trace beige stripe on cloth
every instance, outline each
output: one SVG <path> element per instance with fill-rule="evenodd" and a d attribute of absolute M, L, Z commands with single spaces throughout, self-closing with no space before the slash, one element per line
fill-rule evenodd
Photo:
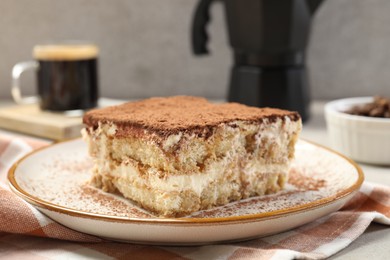
<path fill-rule="evenodd" d="M 48 144 L 48 143 L 27 139 L 18 139 L 0 136 L 0 258 L 13 259 L 46 259 L 82 257 L 124 259 L 291 259 L 298 258 L 321 259 L 334 254 L 346 247 L 364 232 L 372 221 L 384 224 L 390 225 L 390 187 L 382 186 L 376 184 L 364 183 L 361 189 L 351 201 L 341 210 L 290 231 L 271 236 L 238 243 L 190 247 L 169 247 L 145 246 L 108 241 L 72 230 L 57 223 L 48 218 L 9 190 L 4 182 L 8 169 L 11 164 L 30 150 Z"/>

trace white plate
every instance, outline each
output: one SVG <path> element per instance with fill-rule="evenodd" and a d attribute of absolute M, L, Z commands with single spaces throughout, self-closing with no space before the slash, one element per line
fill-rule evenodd
<path fill-rule="evenodd" d="M 273 195 L 251 198 L 206 211 L 202 211 L 185 218 L 157 218 L 118 196 L 107 194 L 88 185 L 92 164 L 88 155 L 86 144 L 80 139 L 60 143 L 32 152 L 17 162 L 9 171 L 8 178 L 13 191 L 42 212 L 56 221 L 72 229 L 113 240 L 152 244 L 200 244 L 242 240 L 278 233 L 302 225 L 339 209 L 350 199 L 359 188 L 364 179 L 362 171 L 355 163 L 341 155 L 320 146 L 301 140 L 296 145 L 296 156 L 290 174 L 290 179 L 285 191 Z"/>

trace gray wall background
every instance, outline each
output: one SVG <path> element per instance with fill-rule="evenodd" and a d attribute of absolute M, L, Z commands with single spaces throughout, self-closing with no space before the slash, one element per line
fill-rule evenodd
<path fill-rule="evenodd" d="M 0 98 L 10 98 L 10 75 L 12 67 L 17 62 L 31 59 L 31 50 L 35 44 L 65 40 L 87 40 L 97 43 L 101 49 L 100 62 L 100 76 L 101 96 L 116 98 L 136 98 L 182 94 L 205 96 L 211 98 L 224 98 L 227 94 L 227 86 L 231 62 L 231 53 L 228 45 L 222 4 L 217 2 L 212 7 L 212 23 L 208 30 L 212 37 L 210 45 L 211 55 L 203 57 L 194 57 L 191 52 L 189 40 L 192 13 L 197 0 L 55 0 L 0 0 Z M 314 17 L 312 31 L 307 56 L 307 63 L 310 70 L 311 96 L 317 99 L 330 99 L 349 96 L 382 95 L 390 95 L 390 0 L 327 0 Z M 34 73 L 29 73 L 22 79 L 26 94 L 34 93 L 35 89 Z"/>

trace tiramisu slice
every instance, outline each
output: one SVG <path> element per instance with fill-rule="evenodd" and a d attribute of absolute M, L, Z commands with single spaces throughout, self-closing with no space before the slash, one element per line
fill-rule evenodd
<path fill-rule="evenodd" d="M 91 111 L 86 113 L 83 119 L 86 126 L 82 133 L 89 146 L 89 151 L 95 162 L 92 183 L 107 192 L 119 191 L 123 196 L 137 203 L 142 207 L 162 217 L 181 217 L 203 209 L 225 204 L 248 197 L 273 193 L 281 190 L 286 182 L 290 162 L 294 155 L 294 146 L 301 128 L 301 119 L 297 113 L 276 109 L 250 107 L 235 103 L 213 104 L 202 98 L 185 96 L 177 96 L 165 98 L 154 98 Z"/>

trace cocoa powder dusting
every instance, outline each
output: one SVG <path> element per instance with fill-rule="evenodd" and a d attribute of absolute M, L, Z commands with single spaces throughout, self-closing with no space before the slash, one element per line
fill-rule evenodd
<path fill-rule="evenodd" d="M 214 126 L 239 120 L 251 122 L 262 122 L 265 118 L 272 122 L 279 118 L 289 117 L 293 121 L 297 121 L 301 118 L 298 113 L 279 109 L 251 107 L 236 103 L 227 103 L 217 104 L 208 102 L 205 98 L 186 96 L 176 96 L 164 98 L 152 98 L 135 102 L 126 103 L 121 105 L 92 110 L 86 113 L 83 118 L 83 122 L 89 127 L 96 128 L 99 122 L 104 123 L 112 123 L 118 126 L 117 135 L 125 136 L 130 132 L 134 135 L 142 135 L 144 130 L 150 131 L 160 136 L 166 136 L 180 132 L 190 132 L 206 138 L 209 136 Z"/>
<path fill-rule="evenodd" d="M 303 174 L 295 169 L 291 169 L 289 175 L 289 183 L 295 186 L 297 189 L 302 190 L 306 190 L 317 191 L 326 186 L 326 180 L 322 179 L 315 179 L 309 176 Z M 314 173 L 313 176 L 315 176 Z"/>
<path fill-rule="evenodd" d="M 149 218 L 153 215 L 148 214 L 134 206 L 130 206 L 126 203 L 108 193 L 103 193 L 102 191 L 90 186 L 87 184 L 80 186 L 80 191 L 78 194 L 80 199 L 86 199 L 91 200 L 102 207 L 109 207 L 114 214 L 121 215 L 123 216 L 123 212 L 128 217 Z"/>

